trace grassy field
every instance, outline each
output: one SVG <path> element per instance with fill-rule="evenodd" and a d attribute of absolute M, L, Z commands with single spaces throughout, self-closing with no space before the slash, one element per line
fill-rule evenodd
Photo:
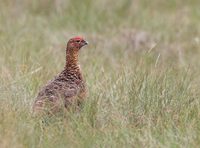
<path fill-rule="evenodd" d="M 98 0 L 94 1 L 90 0 L 40 0 L 29 1 L 23 0 L 1 0 L 0 5 L 0 148 L 14 148 L 29 147 L 33 148 L 76 147 L 161 147 L 200 147 L 200 18 L 200 0 L 169 0 L 165 1 L 157 0 Z M 76 35 L 82 35 L 91 43 L 80 52 L 80 61 L 83 73 L 87 82 L 89 94 L 81 112 L 69 112 L 60 116 L 46 117 L 42 119 L 33 118 L 31 114 L 31 106 L 38 91 L 45 83 L 63 69 L 65 62 L 65 47 L 68 39 Z"/>

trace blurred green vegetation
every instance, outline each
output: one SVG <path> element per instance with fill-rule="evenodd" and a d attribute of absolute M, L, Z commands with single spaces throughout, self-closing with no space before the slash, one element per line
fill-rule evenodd
<path fill-rule="evenodd" d="M 94 1 L 90 0 L 37 0 L 33 1 L 19 0 L 1 0 L 0 5 L 0 129 L 0 147 L 199 147 L 200 143 L 200 98 L 200 69 L 200 19 L 200 0 L 170 0 L 166 1 L 156 0 L 120 0 L 114 1 L 98 0 Z M 80 63 L 88 86 L 89 94 L 82 111 L 78 113 L 71 112 L 49 118 L 39 119 L 33 118 L 31 114 L 31 106 L 38 91 L 45 83 L 63 69 L 65 60 L 65 47 L 68 39 L 76 35 L 81 35 L 91 43 L 80 52 Z"/>

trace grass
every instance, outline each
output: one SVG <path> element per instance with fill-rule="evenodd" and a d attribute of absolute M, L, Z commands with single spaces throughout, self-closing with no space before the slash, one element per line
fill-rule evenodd
<path fill-rule="evenodd" d="M 0 147 L 128 147 L 199 147 L 200 143 L 200 97 L 200 74 L 199 65 L 200 51 L 199 4 L 199 0 L 174 0 L 164 1 L 154 0 L 150 2 L 146 0 L 123 0 L 113 1 L 99 0 L 95 1 L 89 0 L 66 1 L 62 0 L 22 1 L 1 0 L 0 9 L 0 135 Z M 83 35 L 91 44 L 80 52 L 80 61 L 89 91 L 89 95 L 80 113 L 68 112 L 62 115 L 49 118 L 45 117 L 41 119 L 33 118 L 30 111 L 31 106 L 40 87 L 63 69 L 65 60 L 65 48 L 67 40 L 74 35 Z"/>

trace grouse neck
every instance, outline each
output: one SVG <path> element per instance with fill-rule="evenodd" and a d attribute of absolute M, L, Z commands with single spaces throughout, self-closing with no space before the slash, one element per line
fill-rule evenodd
<path fill-rule="evenodd" d="M 65 69 L 79 69 L 78 58 L 78 52 L 74 51 L 66 50 L 66 62 Z"/>

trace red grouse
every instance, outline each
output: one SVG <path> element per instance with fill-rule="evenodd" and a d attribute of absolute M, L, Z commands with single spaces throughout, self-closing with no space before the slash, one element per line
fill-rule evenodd
<path fill-rule="evenodd" d="M 80 49 L 84 46 L 88 44 L 88 42 L 83 39 L 84 38 L 78 36 L 73 38 L 68 41 L 66 49 L 66 62 L 64 70 L 59 74 L 45 86 L 42 89 L 39 93 L 33 105 L 33 110 L 34 114 L 42 113 L 46 112 L 51 113 L 55 113 L 59 111 L 65 107 L 66 108 L 71 105 L 74 104 L 79 105 L 84 99 L 86 95 L 86 88 L 85 83 L 82 76 L 80 67 L 78 63 L 78 54 Z"/>

